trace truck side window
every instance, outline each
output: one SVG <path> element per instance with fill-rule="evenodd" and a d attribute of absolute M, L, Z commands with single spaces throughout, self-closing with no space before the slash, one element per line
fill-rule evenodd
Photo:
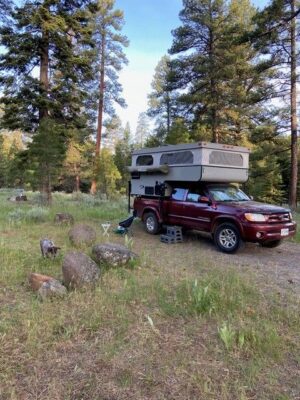
<path fill-rule="evenodd" d="M 180 201 L 184 201 L 186 198 L 187 191 L 186 189 L 178 188 L 174 188 L 172 192 L 172 199 L 175 200 Z"/>
<path fill-rule="evenodd" d="M 189 192 L 187 196 L 186 201 L 193 202 L 198 202 L 199 200 L 200 195 L 196 193 L 193 193 Z"/>

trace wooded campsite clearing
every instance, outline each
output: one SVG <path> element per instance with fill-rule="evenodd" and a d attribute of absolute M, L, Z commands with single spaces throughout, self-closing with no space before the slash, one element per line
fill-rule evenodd
<path fill-rule="evenodd" d="M 9 192 L 1 190 L 0 195 L 0 254 L 1 258 L 0 279 L 0 399 L 80 400 L 163 399 L 240 399 L 275 400 L 300 399 L 300 319 L 299 315 L 300 273 L 300 244 L 295 242 L 287 242 L 277 249 L 268 249 L 249 244 L 236 255 L 220 254 L 208 239 L 192 234 L 184 235 L 184 243 L 169 245 L 160 242 L 159 236 L 147 235 L 138 219 L 133 225 L 133 237 L 127 239 L 112 232 L 119 221 L 126 216 L 126 201 L 110 202 L 85 195 L 71 195 L 55 194 L 53 208 L 47 209 L 36 206 L 37 199 L 34 194 L 28 194 L 28 205 L 8 202 Z M 97 243 L 111 242 L 125 244 L 141 257 L 128 268 L 103 269 L 102 279 L 95 289 L 71 291 L 62 299 L 42 302 L 28 289 L 27 276 L 31 271 L 62 278 L 61 267 L 64 256 L 72 247 L 68 238 L 69 226 L 57 226 L 53 221 L 57 212 L 67 212 L 73 215 L 76 223 L 86 223 L 97 230 Z M 55 260 L 42 258 L 39 247 L 39 239 L 49 236 L 62 250 Z M 112 223 L 109 237 L 103 235 L 101 223 Z M 81 251 L 91 256 L 91 248 L 82 247 Z"/>

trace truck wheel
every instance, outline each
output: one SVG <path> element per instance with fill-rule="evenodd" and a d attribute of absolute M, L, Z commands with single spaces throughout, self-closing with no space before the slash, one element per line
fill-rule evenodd
<path fill-rule="evenodd" d="M 283 241 L 279 239 L 279 240 L 270 241 L 261 243 L 262 248 L 263 247 L 270 248 L 274 248 L 279 246 L 282 242 Z"/>
<path fill-rule="evenodd" d="M 161 228 L 156 215 L 152 212 L 150 212 L 145 214 L 143 219 L 145 226 L 146 231 L 151 234 L 155 235 L 156 234 L 160 231 L 160 227 Z"/>
<path fill-rule="evenodd" d="M 214 234 L 214 241 L 216 245 L 222 252 L 229 253 L 233 253 L 238 250 L 242 243 L 241 235 L 240 234 L 237 228 L 234 224 L 228 223 L 224 223 L 220 225 L 219 225 L 216 230 Z"/>

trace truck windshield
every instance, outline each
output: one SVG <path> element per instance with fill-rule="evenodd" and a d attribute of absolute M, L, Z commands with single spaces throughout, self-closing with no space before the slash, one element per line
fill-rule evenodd
<path fill-rule="evenodd" d="M 209 193 L 212 198 L 216 201 L 224 201 L 222 202 L 231 201 L 249 201 L 250 199 L 244 192 L 237 188 L 232 186 L 221 186 L 215 187 L 211 186 L 213 187 L 209 187 Z"/>

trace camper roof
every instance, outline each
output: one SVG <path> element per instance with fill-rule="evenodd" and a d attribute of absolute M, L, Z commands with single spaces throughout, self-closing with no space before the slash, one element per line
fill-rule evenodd
<path fill-rule="evenodd" d="M 173 145 L 163 145 L 159 147 L 150 148 L 146 148 L 140 149 L 133 151 L 132 155 L 137 155 L 153 153 L 171 152 L 176 151 L 188 150 L 206 148 L 211 149 L 231 151 L 235 152 L 250 153 L 249 149 L 245 147 L 227 145 L 225 144 L 221 144 L 205 142 L 200 142 L 196 143 L 192 143 Z"/>

